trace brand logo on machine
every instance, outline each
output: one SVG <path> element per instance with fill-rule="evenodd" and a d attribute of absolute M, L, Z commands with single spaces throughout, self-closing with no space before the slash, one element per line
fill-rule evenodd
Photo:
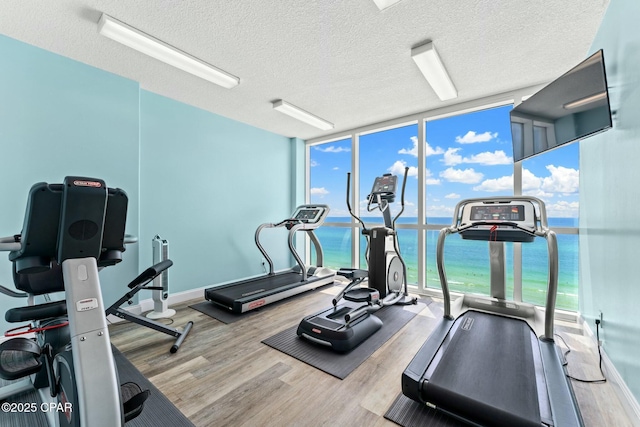
<path fill-rule="evenodd" d="M 98 188 L 102 187 L 102 183 L 94 181 L 79 180 L 75 180 L 73 183 L 77 186 L 91 187 Z"/>
<path fill-rule="evenodd" d="M 253 302 L 248 305 L 248 309 L 252 309 L 265 305 L 266 302 L 265 299 L 261 299 Z"/>
<path fill-rule="evenodd" d="M 471 329 L 474 322 L 474 319 L 470 317 L 467 317 L 461 327 L 463 330 L 467 330 L 467 331 Z"/>
<path fill-rule="evenodd" d="M 87 299 L 80 300 L 76 302 L 76 309 L 79 313 L 80 312 L 91 310 L 97 308 L 98 308 L 98 302 L 96 298 L 89 298 Z"/>

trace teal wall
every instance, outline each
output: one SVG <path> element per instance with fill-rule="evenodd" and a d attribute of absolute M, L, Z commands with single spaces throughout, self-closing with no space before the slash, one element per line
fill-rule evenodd
<path fill-rule="evenodd" d="M 2 163 L 0 170 L 0 236 L 18 234 L 22 227 L 28 191 L 35 182 L 61 183 L 66 175 L 82 175 L 104 179 L 108 186 L 124 188 L 129 197 L 127 233 L 138 234 L 138 151 L 138 118 L 139 92 L 137 83 L 0 35 L 0 156 Z M 104 302 L 112 302 L 127 289 L 125 285 L 138 271 L 138 249 L 134 246 L 125 251 L 123 263 L 102 272 Z M 7 260 L 7 253 L 0 253 L 0 283 L 12 289 L 11 265 Z M 23 305 L 25 300 L 16 300 L 0 294 L 0 314 L 10 307 Z M 7 327 L 3 314 L 0 318 L 0 328 L 3 332 Z"/>
<path fill-rule="evenodd" d="M 595 331 L 594 318 L 603 312 L 603 327 L 601 331 L 604 349 L 636 398 L 640 402 L 640 325 L 637 321 L 637 314 L 640 303 L 639 273 L 637 268 L 640 243 L 640 121 L 637 116 L 640 111 L 640 35 L 637 19 L 640 15 L 640 3 L 636 0 L 616 0 L 611 2 L 592 46 L 591 53 L 603 48 L 612 108 L 616 113 L 613 122 L 613 129 L 580 142 L 580 311 Z"/>
<path fill-rule="evenodd" d="M 146 91 L 141 91 L 141 171 L 140 243 L 141 265 L 152 260 L 151 241 L 156 234 L 169 241 L 169 252 L 174 264 L 170 271 L 171 292 L 183 291 L 263 273 L 262 256 L 254 243 L 254 232 L 261 223 L 279 221 L 289 216 L 293 210 L 292 193 L 292 157 L 296 144 L 288 138 L 236 122 Z M 276 269 L 282 269 L 292 266 L 286 243 L 286 235 L 282 229 L 276 231 L 267 229 L 261 235 L 261 240 L 273 259 Z"/>
<path fill-rule="evenodd" d="M 101 272 L 103 295 L 109 305 L 125 292 L 127 283 L 151 264 L 151 239 L 157 234 L 170 241 L 170 255 L 175 264 L 170 271 L 171 292 L 180 292 L 262 273 L 261 255 L 253 243 L 255 229 L 261 222 L 276 222 L 290 215 L 298 199 L 304 180 L 303 152 L 304 143 L 248 126 L 142 90 L 137 83 L 0 35 L 0 152 L 3 166 L 0 170 L 0 237 L 20 233 L 28 190 L 36 181 L 61 182 L 66 175 L 84 175 L 104 179 L 109 186 L 123 188 L 129 195 L 127 232 L 139 237 L 139 244 L 128 247 L 122 263 Z M 286 233 L 280 230 L 265 234 L 265 247 L 272 252 L 276 268 L 281 269 L 292 266 L 286 243 Z M 12 289 L 10 268 L 6 253 L 0 255 L 0 283 Z M 0 313 L 25 302 L 0 294 Z M 5 331 L 9 326 L 1 315 L 0 330 Z"/>

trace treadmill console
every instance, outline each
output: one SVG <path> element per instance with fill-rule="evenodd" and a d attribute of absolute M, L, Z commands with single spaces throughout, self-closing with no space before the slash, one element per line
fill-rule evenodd
<path fill-rule="evenodd" d="M 324 220 L 328 214 L 329 210 L 328 206 L 324 205 L 302 205 L 297 207 L 291 218 L 294 222 L 303 223 L 309 225 L 313 225 L 313 228 L 319 227 L 324 221 Z"/>
<path fill-rule="evenodd" d="M 459 227 L 459 233 L 463 239 L 474 240 L 497 241 L 530 242 L 535 239 L 535 233 L 537 229 L 535 209 L 531 202 L 523 201 L 494 201 L 488 200 L 469 203 L 463 206 Z"/>
<path fill-rule="evenodd" d="M 377 177 L 375 179 L 369 198 L 377 196 L 379 194 L 381 199 L 390 202 L 394 202 L 397 185 L 397 176 L 390 174 L 384 174 L 383 176 Z"/>

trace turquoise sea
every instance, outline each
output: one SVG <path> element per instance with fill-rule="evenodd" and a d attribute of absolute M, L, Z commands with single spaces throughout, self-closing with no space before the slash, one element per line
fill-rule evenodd
<path fill-rule="evenodd" d="M 445 248 L 445 266 L 450 290 L 488 295 L 490 277 L 488 242 L 463 240 L 457 234 L 447 237 Z M 546 240 L 538 238 L 534 243 L 522 244 L 523 270 L 523 301 L 544 305 L 546 296 L 548 262 Z M 578 235 L 558 234 L 559 262 L 559 281 L 557 301 L 557 308 L 576 311 L 578 307 Z M 351 263 L 350 249 L 351 239 L 348 228 L 323 226 L 315 231 L 323 247 L 326 266 L 333 268 L 349 267 Z M 417 230 L 400 229 L 398 235 L 401 252 L 407 266 L 409 283 L 417 283 Z M 426 287 L 441 288 L 437 272 L 435 251 L 438 234 L 438 230 L 428 230 L 426 241 Z M 513 287 L 513 244 L 506 243 L 508 297 L 512 297 Z M 549 218 L 550 227 L 577 227 L 577 218 Z M 427 218 L 427 223 L 449 225 L 451 220 L 447 218 Z M 350 218 L 338 217 L 329 217 L 325 222 L 348 222 Z M 400 218 L 397 223 L 416 224 L 416 218 Z M 367 224 L 381 223 L 377 218 L 366 218 Z M 363 254 L 366 243 L 361 235 L 361 251 Z M 365 269 L 364 256 L 361 256 L 361 266 Z"/>

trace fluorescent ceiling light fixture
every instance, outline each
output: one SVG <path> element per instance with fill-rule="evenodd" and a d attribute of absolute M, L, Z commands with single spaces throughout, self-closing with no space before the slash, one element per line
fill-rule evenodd
<path fill-rule="evenodd" d="M 228 73 L 146 34 L 126 24 L 103 13 L 98 23 L 98 29 L 100 34 L 111 39 L 163 62 L 211 82 L 226 88 L 233 88 L 239 84 L 240 79 Z"/>
<path fill-rule="evenodd" d="M 413 59 L 426 79 L 437 95 L 442 101 L 449 100 L 457 97 L 457 91 L 436 51 L 434 44 L 430 42 L 411 49 L 411 54 Z"/>
<path fill-rule="evenodd" d="M 299 108 L 282 100 L 279 100 L 272 103 L 274 109 L 292 117 L 322 130 L 329 130 L 334 128 L 334 124 L 331 123 Z"/>
<path fill-rule="evenodd" d="M 399 2 L 401 0 L 373 0 L 377 7 L 381 10 L 383 10 Z"/>
<path fill-rule="evenodd" d="M 606 92 L 601 92 L 564 104 L 563 107 L 565 109 L 573 109 L 599 101 L 605 99 L 607 95 Z"/>

